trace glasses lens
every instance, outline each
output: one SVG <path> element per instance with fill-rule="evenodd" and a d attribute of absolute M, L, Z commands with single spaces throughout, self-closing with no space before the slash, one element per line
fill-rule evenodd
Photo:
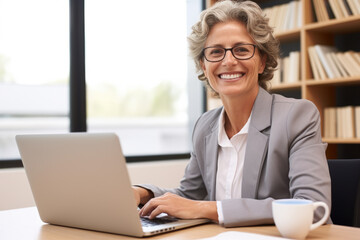
<path fill-rule="evenodd" d="M 219 61 L 223 58 L 225 53 L 225 49 L 221 48 L 211 47 L 210 48 L 206 48 L 204 52 L 205 58 L 209 61 Z"/>
<path fill-rule="evenodd" d="M 240 59 L 244 59 L 249 58 L 253 55 L 254 51 L 254 46 L 252 45 L 240 45 L 233 48 L 233 53 L 236 58 Z"/>

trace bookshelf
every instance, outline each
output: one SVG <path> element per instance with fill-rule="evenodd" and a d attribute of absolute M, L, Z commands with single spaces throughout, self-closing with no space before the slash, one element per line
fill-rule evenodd
<path fill-rule="evenodd" d="M 322 133 L 324 137 L 324 109 L 329 107 L 356 106 L 360 106 L 360 76 L 351 76 L 331 78 L 327 77 L 315 80 L 309 55 L 308 48 L 317 45 L 324 45 L 336 47 L 340 51 L 353 51 L 360 52 L 360 48 L 358 43 L 360 39 L 360 9 L 352 15 L 344 16 L 340 18 L 331 17 L 325 20 L 318 17 L 315 8 L 315 1 L 318 6 L 318 0 L 298 0 L 301 7 L 302 24 L 298 27 L 283 31 L 275 31 L 275 36 L 280 40 L 281 54 L 282 57 L 289 56 L 290 52 L 295 51 L 300 51 L 300 79 L 298 82 L 284 83 L 271 83 L 269 91 L 291 97 L 307 99 L 313 102 L 317 107 L 320 113 L 322 124 Z M 323 137 L 323 141 L 328 143 L 328 148 L 326 153 L 328 159 L 341 158 L 360 158 L 360 138 L 340 138 L 336 137 L 328 138 Z M 258 0 L 257 3 L 264 9 L 273 7 L 278 5 L 290 3 L 292 1 Z M 211 99 L 212 104 L 209 108 L 219 105 L 220 103 L 214 104 L 215 100 Z M 211 0 L 206 3 L 211 4 L 217 1 Z M 329 2 L 329 0 L 319 0 L 324 2 Z"/>

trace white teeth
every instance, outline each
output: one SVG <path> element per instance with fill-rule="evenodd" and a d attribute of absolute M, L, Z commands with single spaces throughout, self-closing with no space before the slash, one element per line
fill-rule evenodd
<path fill-rule="evenodd" d="M 222 74 L 221 73 L 220 78 L 225 79 L 231 79 L 238 78 L 244 75 L 245 74 Z"/>

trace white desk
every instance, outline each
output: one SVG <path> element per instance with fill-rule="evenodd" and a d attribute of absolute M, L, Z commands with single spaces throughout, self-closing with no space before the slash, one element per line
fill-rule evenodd
<path fill-rule="evenodd" d="M 125 236 L 105 233 L 71 228 L 45 224 L 40 220 L 36 207 L 12 210 L 0 211 L 0 240 L 74 240 L 105 240 L 128 239 L 140 239 Z M 206 224 L 186 229 L 180 230 L 151 237 L 143 238 L 146 239 L 197 239 L 215 236 L 220 233 L 227 231 L 236 231 L 263 234 L 273 236 L 281 236 L 275 226 L 260 226 L 250 227 L 224 228 L 215 224 Z M 338 225 L 324 225 L 313 231 L 308 235 L 307 239 L 332 239 L 336 240 L 343 239 L 360 239 L 360 228 L 347 227 Z"/>

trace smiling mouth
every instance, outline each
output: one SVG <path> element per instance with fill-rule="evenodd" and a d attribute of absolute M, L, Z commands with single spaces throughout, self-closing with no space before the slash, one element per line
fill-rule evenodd
<path fill-rule="evenodd" d="M 220 79 L 229 80 L 236 79 L 241 77 L 245 75 L 244 73 L 241 74 L 239 73 L 235 74 L 221 74 L 219 75 Z"/>

